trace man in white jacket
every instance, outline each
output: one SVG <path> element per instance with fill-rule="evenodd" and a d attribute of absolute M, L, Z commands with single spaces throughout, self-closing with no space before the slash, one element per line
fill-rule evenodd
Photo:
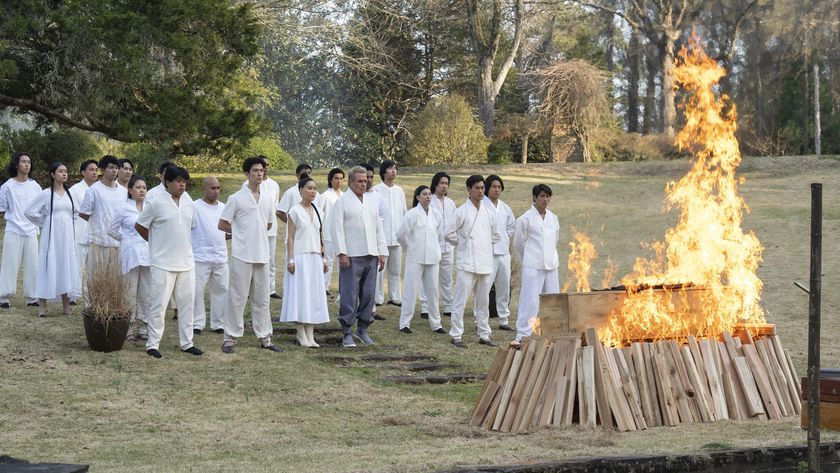
<path fill-rule="evenodd" d="M 497 227 L 495 213 L 484 202 L 484 181 L 481 175 L 472 175 L 466 181 L 469 197 L 467 201 L 456 210 L 454 223 L 446 239 L 457 247 L 456 260 L 456 278 L 452 310 L 450 335 L 452 344 L 460 348 L 469 347 L 462 339 L 464 328 L 464 311 L 468 297 L 472 295 L 474 299 L 474 308 L 473 313 L 480 344 L 496 346 L 490 337 L 488 298 L 493 266 L 493 245 L 501 240 Z"/>
<path fill-rule="evenodd" d="M 514 237 L 514 249 L 521 263 L 521 289 L 518 307 L 516 341 L 531 335 L 535 319 L 539 313 L 539 294 L 559 292 L 559 256 L 557 250 L 559 235 L 559 223 L 555 214 L 547 209 L 552 196 L 552 189 L 544 184 L 538 184 L 532 189 L 533 203 L 532 207 L 517 219 Z"/>
<path fill-rule="evenodd" d="M 490 294 L 495 296 L 495 305 L 499 320 L 499 330 L 512 330 L 509 324 L 509 314 L 511 265 L 510 240 L 513 236 L 515 227 L 515 217 L 510 207 L 500 198 L 504 188 L 503 180 L 498 175 L 490 175 L 485 180 L 485 204 L 494 209 L 501 240 L 493 245 L 493 262 L 492 283 L 495 288 Z"/>
<path fill-rule="evenodd" d="M 407 209 L 404 190 L 395 183 L 397 172 L 396 161 L 386 160 L 380 164 L 379 174 L 382 181 L 372 189 L 381 196 L 385 211 L 383 227 L 388 253 L 385 270 L 378 275 L 376 301 L 379 305 L 384 302 L 384 284 L 386 278 L 388 285 L 388 296 L 387 303 L 400 307 L 402 300 L 400 282 L 402 259 L 402 248 L 397 239 L 397 234 Z"/>

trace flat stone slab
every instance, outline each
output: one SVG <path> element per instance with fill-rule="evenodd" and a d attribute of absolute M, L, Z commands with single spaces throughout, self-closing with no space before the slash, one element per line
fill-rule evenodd
<path fill-rule="evenodd" d="M 684 455 L 658 455 L 595 457 L 580 457 L 552 462 L 537 462 L 525 464 L 464 466 L 438 473 L 675 473 L 679 472 L 726 473 L 754 472 L 763 473 L 792 473 L 799 472 L 798 464 L 807 460 L 807 446 L 790 446 L 783 447 L 730 450 Z M 840 473 L 840 443 L 821 444 L 822 469 L 824 473 Z"/>
<path fill-rule="evenodd" d="M 16 459 L 6 455 L 0 455 L 0 473 L 87 473 L 89 470 L 89 465 L 64 464 L 54 463 L 31 463 L 25 460 Z"/>
<path fill-rule="evenodd" d="M 336 363 L 374 362 L 405 362 L 428 361 L 435 361 L 436 357 L 432 355 L 420 354 L 395 354 L 376 353 L 361 356 L 345 355 L 333 355 L 323 356 L 322 359 Z"/>
<path fill-rule="evenodd" d="M 391 375 L 379 377 L 381 381 L 392 383 L 399 384 L 464 384 L 477 382 L 481 381 L 485 378 L 485 374 L 459 373 L 452 374 L 441 374 L 421 376 L 401 375 Z"/>

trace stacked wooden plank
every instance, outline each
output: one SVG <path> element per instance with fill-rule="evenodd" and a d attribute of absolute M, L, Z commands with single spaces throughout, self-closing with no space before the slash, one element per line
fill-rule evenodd
<path fill-rule="evenodd" d="M 684 345 L 672 340 L 652 342 L 635 342 L 626 347 L 606 347 L 598 339 L 594 328 L 583 334 L 526 338 L 519 347 L 504 347 L 499 349 L 481 390 L 471 418 L 472 425 L 505 432 L 525 432 L 537 426 L 558 426 L 575 424 L 614 427 L 621 431 L 633 431 L 655 426 L 722 420 L 776 419 L 801 413 L 800 382 L 789 356 L 775 334 L 756 338 L 723 334 L 719 340 L 688 338 Z"/>
<path fill-rule="evenodd" d="M 825 369 L 820 370 L 819 381 L 819 396 L 818 400 L 819 406 L 819 428 L 822 430 L 840 431 L 840 371 L 835 369 Z M 801 397 L 803 405 L 801 420 L 801 427 L 807 430 L 809 422 L 808 412 L 809 386 L 807 377 L 801 378 L 802 384 Z"/>

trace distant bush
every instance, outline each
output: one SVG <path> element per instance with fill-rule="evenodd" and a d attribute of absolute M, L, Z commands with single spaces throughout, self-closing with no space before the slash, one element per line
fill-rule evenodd
<path fill-rule="evenodd" d="M 132 143 L 124 145 L 113 150 L 118 158 L 128 158 L 133 162 L 135 170 L 135 174 L 142 176 L 147 179 L 154 179 L 156 175 L 158 166 L 165 161 L 172 159 L 171 154 L 170 147 L 145 143 Z"/>
<path fill-rule="evenodd" d="M 658 160 L 679 156 L 672 139 L 662 134 L 643 135 L 636 133 L 627 133 L 620 130 L 610 129 L 599 129 L 591 134 L 590 141 L 591 152 L 593 161 L 625 161 Z"/>
<path fill-rule="evenodd" d="M 490 143 L 487 154 L 489 164 L 507 164 L 512 162 L 512 158 L 513 154 L 510 142 L 495 140 Z"/>
<path fill-rule="evenodd" d="M 291 155 L 283 149 L 277 137 L 273 136 L 259 136 L 251 139 L 247 145 L 236 150 L 235 152 L 237 163 L 233 163 L 235 168 L 239 169 L 239 163 L 243 162 L 246 158 L 253 156 L 262 155 L 268 157 L 271 170 L 285 170 L 294 169 L 297 163 Z"/>
<path fill-rule="evenodd" d="M 21 130 L 5 133 L 8 146 L 8 152 L 15 152 L 24 151 L 31 154 L 35 171 L 43 171 L 48 168 L 51 163 L 58 161 L 65 163 L 69 169 L 78 169 L 78 164 L 87 159 L 98 159 L 101 155 L 101 151 L 94 138 L 88 133 L 73 129 L 50 131 L 45 133 L 37 130 Z"/>
<path fill-rule="evenodd" d="M 487 153 L 490 140 L 485 138 L 481 126 L 474 116 L 464 97 L 455 95 L 435 98 L 417 115 L 408 128 L 412 137 L 408 148 L 407 165 L 424 165 L 439 164 L 456 165 L 487 162 Z"/>

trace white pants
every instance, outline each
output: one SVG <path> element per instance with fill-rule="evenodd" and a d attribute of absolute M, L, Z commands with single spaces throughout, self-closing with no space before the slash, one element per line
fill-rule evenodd
<path fill-rule="evenodd" d="M 532 328 L 528 321 L 539 316 L 539 294 L 554 293 L 560 292 L 558 269 L 549 270 L 547 271 L 523 266 L 521 269 L 521 286 L 517 312 L 517 332 L 516 339 L 519 340 L 532 334 Z"/>
<path fill-rule="evenodd" d="M 187 271 L 175 272 L 166 271 L 153 266 L 150 270 L 151 276 L 151 304 L 148 317 L 148 338 L 145 349 L 158 349 L 163 335 L 166 306 L 171 296 L 175 301 L 179 309 L 178 318 L 179 343 L 181 349 L 185 350 L 193 346 L 193 307 L 195 295 L 195 278 L 193 268 Z"/>
<path fill-rule="evenodd" d="M 325 289 L 328 293 L 330 288 L 333 273 L 333 269 L 334 263 L 335 258 L 330 256 L 328 252 L 327 256 L 327 270 L 324 274 L 324 279 Z"/>
<path fill-rule="evenodd" d="M 378 272 L 376 284 L 376 296 L 375 300 L 376 304 L 382 304 L 385 302 L 384 295 L 384 281 L 387 276 L 388 290 L 388 300 L 400 304 L 402 299 L 401 295 L 400 282 L 402 259 L 402 246 L 397 245 L 395 246 L 388 246 L 388 255 L 386 258 L 385 267 L 383 271 Z"/>
<path fill-rule="evenodd" d="M 22 260 L 24 277 L 23 282 L 25 300 L 27 304 L 36 301 L 35 295 L 38 254 L 38 237 L 20 235 L 6 231 L 3 240 L 2 261 L 0 265 L 0 302 L 7 303 L 10 297 L 16 294 L 18 272 Z"/>
<path fill-rule="evenodd" d="M 124 285 L 127 299 L 134 308 L 131 315 L 131 322 L 128 334 L 147 334 L 148 315 L 150 310 L 151 282 L 151 270 L 149 266 L 136 266 L 127 273 L 123 274 Z"/>
<path fill-rule="evenodd" d="M 453 298 L 452 293 L 452 281 L 454 258 L 454 252 L 450 251 L 442 254 L 442 258 L 439 264 L 439 281 L 438 285 L 439 299 L 443 307 L 443 312 L 448 313 L 452 313 L 452 302 Z M 429 309 L 425 295 L 422 291 L 420 294 L 421 310 L 422 313 L 429 313 Z"/>
<path fill-rule="evenodd" d="M 468 297 L 472 294 L 474 302 L 474 319 L 479 338 L 486 339 L 490 338 L 491 330 L 489 324 L 489 290 L 492 283 L 491 274 L 478 274 L 462 270 L 458 270 L 456 278 L 451 318 L 450 336 L 454 339 L 460 339 L 464 331 L 464 311 Z"/>
<path fill-rule="evenodd" d="M 102 270 L 108 270 L 112 268 L 119 272 L 121 267 L 119 256 L 119 247 L 106 247 L 95 244 L 90 244 L 88 249 L 87 262 L 87 270 L 89 275 L 91 271 L 99 269 Z"/>
<path fill-rule="evenodd" d="M 269 261 L 269 295 L 277 293 L 276 276 L 276 262 L 277 240 L 277 235 L 268 236 L 270 256 Z"/>
<path fill-rule="evenodd" d="M 496 309 L 498 314 L 500 325 L 507 325 L 510 314 L 509 304 L 510 300 L 511 254 L 505 255 L 494 255 L 492 279 L 495 286 Z"/>
<path fill-rule="evenodd" d="M 228 288 L 229 272 L 227 262 L 219 263 L 195 262 L 195 294 L 193 328 L 201 330 L 206 328 L 205 289 L 209 281 L 210 309 L 210 330 L 216 330 L 224 327 L 223 319 L 225 299 Z"/>
<path fill-rule="evenodd" d="M 228 289 L 225 306 L 224 319 L 225 341 L 244 336 L 244 309 L 249 296 L 251 301 L 251 313 L 253 330 L 257 338 L 265 344 L 269 343 L 273 328 L 271 323 L 269 309 L 269 271 L 268 264 L 246 263 L 232 256 L 230 261 Z"/>
<path fill-rule="evenodd" d="M 426 294 L 427 300 L 432 301 L 429 314 L 429 323 L 432 330 L 436 330 L 441 327 L 440 314 L 438 310 L 436 288 L 438 281 L 438 274 L 439 268 L 438 264 L 422 264 L 406 261 L 406 266 L 404 280 L 404 296 L 401 309 L 400 317 L 399 328 L 409 327 L 413 315 L 418 294 L 422 285 L 423 292 Z"/>
<path fill-rule="evenodd" d="M 86 285 L 86 277 L 87 257 L 89 248 L 89 244 L 77 243 L 76 246 L 76 250 L 77 262 L 80 273 L 81 290 L 81 294 L 84 294 L 84 289 Z"/>

